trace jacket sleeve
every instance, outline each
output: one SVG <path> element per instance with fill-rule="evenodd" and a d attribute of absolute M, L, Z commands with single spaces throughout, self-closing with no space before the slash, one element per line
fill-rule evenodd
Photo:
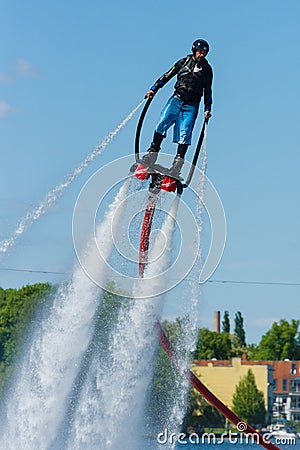
<path fill-rule="evenodd" d="M 149 89 L 155 92 L 159 89 L 163 87 L 166 83 L 178 73 L 180 69 L 183 65 L 186 60 L 186 58 L 182 58 L 173 65 L 170 70 L 163 74 L 154 84 L 154 85 Z"/>
<path fill-rule="evenodd" d="M 207 111 L 211 111 L 212 99 L 212 91 L 213 71 L 211 67 L 212 66 L 208 66 L 207 75 L 207 80 L 206 85 L 204 89 L 204 110 Z"/>

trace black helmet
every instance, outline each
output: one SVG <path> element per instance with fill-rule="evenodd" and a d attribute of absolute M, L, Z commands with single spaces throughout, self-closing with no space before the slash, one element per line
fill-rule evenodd
<path fill-rule="evenodd" d="M 209 50 L 209 45 L 205 40 L 199 39 L 193 43 L 192 48 L 193 55 L 195 56 L 196 50 L 205 50 L 208 54 Z"/>

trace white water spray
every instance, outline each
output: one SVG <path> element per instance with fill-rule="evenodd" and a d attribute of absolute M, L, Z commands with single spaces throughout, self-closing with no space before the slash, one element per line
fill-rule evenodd
<path fill-rule="evenodd" d="M 162 304 L 162 299 L 157 297 L 152 298 L 134 299 L 128 304 L 123 304 L 118 316 L 117 322 L 110 340 L 109 357 L 107 361 L 95 354 L 85 385 L 82 390 L 79 404 L 75 416 L 72 434 L 68 449 L 111 450 L 141 450 L 145 439 L 144 430 L 144 412 L 146 392 L 151 379 L 153 363 L 153 356 L 157 343 L 153 327 L 161 310 Z M 138 280 L 133 290 L 133 295 L 142 293 L 150 296 L 157 292 L 156 275 L 165 271 L 168 267 L 172 240 L 179 199 L 176 197 L 166 218 L 161 231 L 153 245 L 149 257 L 150 262 L 145 271 L 145 279 Z M 158 282 L 163 283 L 163 278 Z M 163 290 L 163 285 L 158 286 Z"/>
<path fill-rule="evenodd" d="M 26 214 L 20 221 L 17 227 L 10 238 L 7 239 L 0 242 L 0 253 L 6 253 L 15 243 L 20 236 L 36 221 L 51 208 L 62 195 L 65 190 L 88 165 L 90 163 L 94 160 L 96 156 L 100 155 L 119 132 L 128 122 L 143 103 L 143 101 L 138 104 L 122 122 L 111 132 L 104 138 L 102 142 L 95 147 L 95 148 L 75 170 L 68 177 L 66 181 L 58 185 L 49 191 L 43 200 L 34 208 L 26 213 Z"/>
<path fill-rule="evenodd" d="M 15 450 L 19 448 L 23 450 L 47 450 L 55 440 L 66 413 L 68 397 L 78 372 L 82 356 L 90 341 L 93 330 L 95 312 L 98 305 L 101 291 L 85 274 L 80 268 L 76 268 L 71 281 L 67 286 L 61 286 L 56 295 L 50 310 L 43 312 L 43 316 L 38 320 L 29 345 L 18 372 L 5 406 L 6 410 L 1 413 L 7 417 L 7 423 L 2 422 L 3 428 L 0 439 L 0 449 Z M 113 247 L 111 232 L 112 221 L 117 210 L 120 217 L 120 211 L 128 190 L 130 179 L 127 179 L 111 205 L 103 221 L 97 228 L 97 241 L 101 248 L 103 256 L 108 260 Z M 86 257 L 91 264 L 95 259 L 95 254 L 86 252 Z M 105 270 L 100 263 L 99 271 Z"/>

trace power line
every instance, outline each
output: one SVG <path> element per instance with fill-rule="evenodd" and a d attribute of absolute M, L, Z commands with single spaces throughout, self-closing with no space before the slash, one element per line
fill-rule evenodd
<path fill-rule="evenodd" d="M 275 285 L 280 286 L 278 285 L 285 286 L 300 286 L 300 282 L 278 282 L 264 281 L 242 280 L 221 280 L 211 279 L 206 281 L 207 283 L 230 284 L 236 284 L 259 285 Z M 24 269 L 14 268 L 0 267 L 0 270 L 5 271 L 11 271 L 20 272 L 49 274 L 64 275 L 66 274 L 66 272 L 50 271 L 46 270 Z M 197 282 L 197 280 L 188 278 L 187 277 L 186 281 L 192 281 Z"/>
<path fill-rule="evenodd" d="M 51 274 L 55 274 L 60 275 L 65 274 L 65 272 L 61 272 L 42 270 L 27 269 L 9 268 L 1 268 L 0 266 L 0 270 L 5 271 L 23 272 L 32 273 L 36 273 Z"/>
<path fill-rule="evenodd" d="M 211 279 L 213 280 L 207 280 L 207 282 L 212 283 L 218 283 L 239 284 L 258 285 L 273 285 L 292 286 L 300 286 L 300 283 L 294 282 L 280 282 L 260 281 L 254 281 L 234 280 L 217 280 Z"/>

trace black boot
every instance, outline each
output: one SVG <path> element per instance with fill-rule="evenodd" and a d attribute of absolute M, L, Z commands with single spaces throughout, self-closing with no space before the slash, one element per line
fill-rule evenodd
<path fill-rule="evenodd" d="M 157 159 L 158 155 L 158 153 L 161 147 L 160 146 L 164 138 L 164 136 L 154 131 L 153 141 L 147 151 L 148 152 L 147 154 L 143 156 L 142 160 L 146 165 L 150 165 L 155 163 Z"/>
<path fill-rule="evenodd" d="M 148 151 L 149 152 L 145 154 L 142 159 L 142 163 L 143 163 L 147 166 L 155 164 L 156 161 L 158 156 L 158 151 L 149 149 Z"/>
<path fill-rule="evenodd" d="M 177 155 L 178 156 L 179 156 L 184 159 L 188 148 L 188 144 L 178 144 Z"/>
<path fill-rule="evenodd" d="M 184 163 L 184 158 L 188 148 L 188 144 L 183 144 L 179 143 L 178 146 L 177 153 L 174 159 L 172 166 L 169 170 L 170 170 L 170 176 L 176 178 L 178 178 L 180 174 L 181 169 Z"/>
<path fill-rule="evenodd" d="M 148 148 L 148 152 L 153 152 L 153 151 L 157 152 L 159 151 L 161 147 L 160 147 L 162 142 L 164 138 L 164 137 L 162 134 L 158 133 L 155 131 L 154 133 L 153 140 L 149 149 Z"/>
<path fill-rule="evenodd" d="M 181 170 L 182 167 L 184 163 L 184 159 L 177 154 L 175 158 L 174 159 L 172 166 L 169 170 L 169 175 L 173 178 L 179 178 L 179 177 Z"/>

